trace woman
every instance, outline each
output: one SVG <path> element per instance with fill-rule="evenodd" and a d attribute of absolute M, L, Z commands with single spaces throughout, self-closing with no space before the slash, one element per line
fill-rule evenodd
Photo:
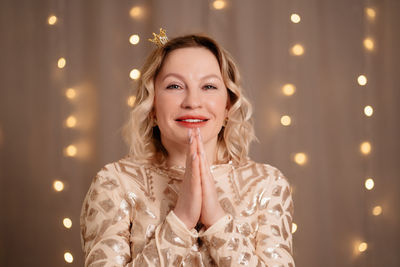
<path fill-rule="evenodd" d="M 117 162 L 106 165 L 97 175 L 93 181 L 85 199 L 81 216 L 82 243 L 85 254 L 85 266 L 293 266 L 291 225 L 293 210 L 292 200 L 288 182 L 279 170 L 267 164 L 254 163 L 247 156 L 250 143 L 254 137 L 251 119 L 251 106 L 242 94 L 239 73 L 230 55 L 211 38 L 198 35 L 189 35 L 168 40 L 162 30 L 153 40 L 158 46 L 146 60 L 138 86 L 136 102 L 125 130 L 125 137 L 130 146 L 130 155 Z"/>

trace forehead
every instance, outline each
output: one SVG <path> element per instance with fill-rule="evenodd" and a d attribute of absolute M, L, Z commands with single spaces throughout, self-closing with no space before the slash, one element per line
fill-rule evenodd
<path fill-rule="evenodd" d="M 202 47 L 191 47 L 187 48 L 183 48 L 177 49 L 169 53 L 165 59 L 162 68 L 160 72 L 161 76 L 167 74 L 172 71 L 177 71 L 184 74 L 187 73 L 192 75 L 196 73 L 200 74 L 211 73 L 220 75 L 220 69 L 219 64 L 217 59 L 213 53 L 207 49 Z"/>

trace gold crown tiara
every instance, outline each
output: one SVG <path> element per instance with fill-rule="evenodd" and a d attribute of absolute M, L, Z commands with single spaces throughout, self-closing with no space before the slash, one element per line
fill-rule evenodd
<path fill-rule="evenodd" d="M 159 47 L 163 47 L 168 41 L 168 37 L 166 35 L 166 30 L 160 28 L 160 34 L 153 33 L 154 38 L 152 39 L 148 39 L 149 41 L 154 43 Z"/>

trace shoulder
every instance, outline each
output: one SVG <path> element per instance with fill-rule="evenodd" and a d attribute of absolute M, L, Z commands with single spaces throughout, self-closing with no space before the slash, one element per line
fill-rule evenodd
<path fill-rule="evenodd" d="M 274 187 L 275 185 L 279 185 L 283 187 L 288 187 L 290 190 L 290 184 L 288 180 L 281 170 L 274 166 L 269 164 L 256 162 L 252 160 L 248 160 L 245 164 L 238 166 L 234 167 L 234 173 L 237 179 L 244 181 L 253 182 L 257 181 L 261 182 L 262 186 Z"/>

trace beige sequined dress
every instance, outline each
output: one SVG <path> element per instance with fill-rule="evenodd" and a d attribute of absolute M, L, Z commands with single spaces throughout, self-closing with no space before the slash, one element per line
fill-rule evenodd
<path fill-rule="evenodd" d="M 249 161 L 246 165 L 239 167 L 229 164 L 215 165 L 211 167 L 215 182 L 220 203 L 227 214 L 208 229 L 188 230 L 185 225 L 172 211 L 177 200 L 179 185 L 183 178 L 184 172 L 182 168 L 168 168 L 147 164 L 137 164 L 128 157 L 116 162 L 106 165 L 93 180 L 83 204 L 81 216 L 81 236 L 85 258 L 85 266 L 293 266 L 291 225 L 293 212 L 293 206 L 289 184 L 281 172 L 274 167 Z"/>

